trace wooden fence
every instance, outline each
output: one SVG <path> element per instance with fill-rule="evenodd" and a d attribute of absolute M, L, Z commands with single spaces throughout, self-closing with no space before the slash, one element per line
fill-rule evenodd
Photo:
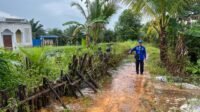
<path fill-rule="evenodd" d="M 50 105 L 52 99 L 53 100 L 57 100 L 62 104 L 64 108 L 66 108 L 62 101 L 61 101 L 60 97 L 65 96 L 73 96 L 77 98 L 85 95 L 81 92 L 81 88 L 86 87 L 87 87 L 91 88 L 95 93 L 99 87 L 97 80 L 101 79 L 106 73 L 108 71 L 109 65 L 108 63 L 112 56 L 109 51 L 105 53 L 100 52 L 96 55 L 94 56 L 86 54 L 83 56 L 73 56 L 71 65 L 70 63 L 68 67 L 69 70 L 68 73 L 64 73 L 62 69 L 60 72 L 60 78 L 57 80 L 53 82 L 44 77 L 43 79 L 43 83 L 38 87 L 33 88 L 31 91 L 27 91 L 27 89 L 25 85 L 19 85 L 17 90 L 16 93 L 16 98 L 13 99 L 9 97 L 8 92 L 9 91 L 5 90 L 0 91 L 0 109 L 4 110 L 7 112 L 15 112 L 13 111 L 22 112 L 34 112 L 42 108 L 43 107 Z"/>

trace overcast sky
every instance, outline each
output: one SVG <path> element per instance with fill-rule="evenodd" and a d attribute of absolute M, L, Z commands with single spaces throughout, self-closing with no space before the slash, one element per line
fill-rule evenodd
<path fill-rule="evenodd" d="M 0 17 L 4 16 L 14 16 L 23 18 L 28 19 L 34 18 L 37 20 L 38 20 L 44 25 L 45 29 L 52 28 L 60 28 L 64 29 L 64 27 L 62 25 L 64 22 L 72 20 L 78 21 L 82 23 L 84 23 L 85 20 L 78 10 L 74 9 L 76 8 L 70 6 L 71 2 L 76 1 L 74 2 L 78 2 L 81 0 L 0 0 Z M 109 22 L 108 28 L 113 28 L 120 15 L 126 7 L 122 6 L 121 6 L 117 12 L 111 19 L 110 24 Z"/>

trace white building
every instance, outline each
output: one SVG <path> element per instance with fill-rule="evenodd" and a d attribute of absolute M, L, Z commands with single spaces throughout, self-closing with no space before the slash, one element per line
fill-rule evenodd
<path fill-rule="evenodd" d="M 32 46 L 32 32 L 30 23 L 26 20 L 25 19 L 13 18 L 2 18 L 4 17 L 0 18 L 0 48 L 15 49 L 20 46 Z"/>

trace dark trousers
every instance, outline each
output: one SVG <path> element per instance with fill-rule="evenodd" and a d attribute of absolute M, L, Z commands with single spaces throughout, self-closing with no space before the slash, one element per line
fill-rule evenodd
<path fill-rule="evenodd" d="M 142 60 L 136 60 L 136 71 L 138 75 L 139 73 L 139 67 L 140 69 L 140 74 L 143 74 L 144 68 L 144 61 Z"/>

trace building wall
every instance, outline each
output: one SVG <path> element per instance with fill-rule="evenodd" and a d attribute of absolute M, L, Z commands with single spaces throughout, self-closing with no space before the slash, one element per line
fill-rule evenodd
<path fill-rule="evenodd" d="M 11 23 L 0 23 L 0 47 L 4 47 L 3 38 L 3 34 L 4 36 L 3 32 L 7 29 L 11 31 L 12 33 L 12 45 L 14 49 L 15 49 L 20 46 L 32 46 L 32 36 L 31 25 L 29 24 Z M 21 33 L 21 43 L 20 40 L 20 34 L 15 32 L 20 31 Z M 18 37 L 18 42 L 17 40 Z"/>

